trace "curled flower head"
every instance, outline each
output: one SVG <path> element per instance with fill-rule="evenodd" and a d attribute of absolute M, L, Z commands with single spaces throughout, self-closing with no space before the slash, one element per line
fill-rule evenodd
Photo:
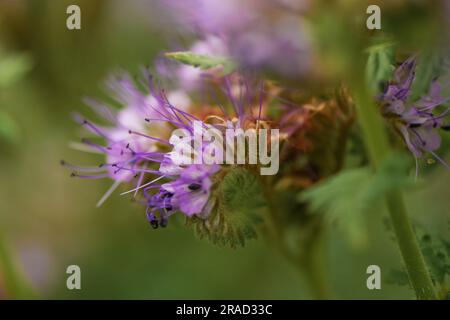
<path fill-rule="evenodd" d="M 236 74 L 222 79 L 217 106 L 205 105 L 203 109 L 196 110 L 192 107 L 190 98 L 177 91 L 163 91 L 146 71 L 146 81 L 135 81 L 126 74 L 109 82 L 109 89 L 113 91 L 113 98 L 124 107 L 115 113 L 108 106 L 93 100 L 88 101 L 90 105 L 103 118 L 108 120 L 113 125 L 99 125 L 78 115 L 74 118 L 94 137 L 82 140 L 88 150 L 103 153 L 106 162 L 94 167 L 80 167 L 62 163 L 73 170 L 72 175 L 85 178 L 110 178 L 114 180 L 113 185 L 99 201 L 100 206 L 120 184 L 132 185 L 132 188 L 122 194 L 134 193 L 137 201 L 145 206 L 147 218 L 153 228 L 167 226 L 170 216 L 177 212 L 182 213 L 186 218 L 201 222 L 207 232 L 216 232 L 219 225 L 204 222 L 213 218 L 220 222 L 220 230 L 227 231 L 225 235 L 230 238 L 239 237 L 239 242 L 247 235 L 255 235 L 248 225 L 239 225 L 246 220 L 241 217 L 234 218 L 233 223 L 228 224 L 231 214 L 224 215 L 223 207 L 230 197 L 222 194 L 224 187 L 219 186 L 235 167 L 249 168 L 258 164 L 245 162 L 251 155 L 243 158 L 244 162 L 212 162 L 208 160 L 220 155 L 224 159 L 225 155 L 215 151 L 217 137 L 226 135 L 227 130 L 235 130 L 232 138 L 252 139 L 243 130 L 249 130 L 257 136 L 262 128 L 270 128 L 270 122 L 266 118 L 266 110 L 261 86 L 254 86 L 252 81 Z M 191 147 L 198 131 L 203 140 L 199 150 Z M 260 139 L 271 148 L 276 142 L 269 140 L 273 137 L 265 135 Z M 234 174 L 233 179 L 242 179 L 237 176 L 245 174 Z M 233 143 L 231 150 L 238 148 Z M 251 186 L 257 183 L 252 180 Z M 250 221 L 260 221 L 255 218 Z"/>
<path fill-rule="evenodd" d="M 415 76 L 416 61 L 415 58 L 410 58 L 400 65 L 396 70 L 394 76 L 394 80 L 388 84 L 384 93 L 380 95 L 379 100 L 382 104 L 382 113 L 386 116 L 394 120 L 394 126 L 402 136 L 408 148 L 413 154 L 415 158 L 419 158 L 425 153 L 429 152 L 448 168 L 449 166 L 434 152 L 440 147 L 441 143 L 440 129 L 448 130 L 448 126 L 445 122 L 445 118 L 449 115 L 450 108 L 438 111 L 438 108 L 444 105 L 450 98 L 442 96 L 442 86 L 436 79 L 430 86 L 428 93 L 416 101 L 410 101 L 411 91 Z"/>

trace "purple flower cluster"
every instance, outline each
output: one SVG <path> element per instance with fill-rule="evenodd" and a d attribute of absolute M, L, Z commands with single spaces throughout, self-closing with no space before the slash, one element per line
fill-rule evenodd
<path fill-rule="evenodd" d="M 88 100 L 89 105 L 103 118 L 108 120 L 114 125 L 105 127 L 94 123 L 77 114 L 74 118 L 90 132 L 102 140 L 105 144 L 96 143 L 89 139 L 81 139 L 89 151 L 105 154 L 106 162 L 96 167 L 81 167 L 71 165 L 63 161 L 63 165 L 74 170 L 72 176 L 84 178 L 111 178 L 116 181 L 97 205 L 101 205 L 122 182 L 133 183 L 135 188 L 124 193 L 143 191 L 148 218 L 153 227 L 166 226 L 168 217 L 177 210 L 188 216 L 197 215 L 206 216 L 211 209 L 207 204 L 212 184 L 211 177 L 220 170 L 220 166 L 199 164 L 184 166 L 180 166 L 172 162 L 171 148 L 174 143 L 171 135 L 172 129 L 181 128 L 193 133 L 193 122 L 199 119 L 185 111 L 190 99 L 176 92 L 167 93 L 157 87 L 149 76 L 147 83 L 148 94 L 143 93 L 128 75 L 124 74 L 119 78 L 113 78 L 108 87 L 114 92 L 114 98 L 125 107 L 115 114 L 110 107 L 95 100 Z M 148 175 L 157 177 L 146 183 Z M 175 102 L 180 107 L 174 107 Z"/>
<path fill-rule="evenodd" d="M 116 112 L 108 105 L 92 99 L 86 101 L 100 117 L 107 120 L 112 124 L 105 126 L 99 125 L 77 114 L 75 118 L 94 137 L 82 140 L 84 150 L 104 154 L 107 162 L 95 167 L 87 167 L 73 166 L 63 161 L 63 165 L 73 170 L 72 176 L 84 178 L 112 178 L 114 182 L 112 186 L 99 201 L 98 206 L 106 200 L 118 186 L 124 183 L 134 186 L 123 194 L 134 193 L 135 198 L 142 191 L 142 197 L 137 197 L 137 201 L 142 202 L 146 207 L 147 218 L 153 227 L 166 226 L 169 218 L 174 212 L 180 212 L 189 217 L 196 216 L 207 219 L 214 205 L 211 195 L 211 191 L 215 183 L 214 175 L 222 169 L 219 164 L 211 164 L 181 161 L 186 155 L 179 146 L 190 145 L 195 133 L 199 126 L 201 131 L 214 127 L 219 130 L 226 130 L 225 123 L 233 123 L 238 128 L 252 116 L 248 114 L 250 109 L 244 107 L 244 101 L 249 102 L 250 96 L 240 93 L 240 99 L 232 99 L 233 83 L 237 82 L 243 87 L 248 88 L 248 84 L 243 84 L 242 79 L 236 81 L 225 78 L 225 94 L 230 100 L 233 110 L 233 118 L 228 115 L 224 108 L 220 108 L 224 118 L 217 116 L 217 111 L 212 119 L 220 119 L 219 123 L 211 124 L 206 122 L 188 112 L 190 105 L 190 98 L 177 91 L 166 92 L 157 86 L 149 74 L 145 71 L 146 81 L 135 82 L 127 73 L 108 81 L 108 88 L 113 92 L 113 99 L 122 104 L 123 108 Z M 207 149 L 209 144 L 204 141 L 202 148 Z M 261 103 L 257 116 L 261 118 Z M 187 133 L 180 136 L 179 131 Z M 140 88 L 146 86 L 145 92 Z"/>
<path fill-rule="evenodd" d="M 410 101 L 411 92 L 415 77 L 416 62 L 415 58 L 410 58 L 400 65 L 396 70 L 394 76 L 394 80 L 388 84 L 384 92 L 379 98 L 382 105 L 382 112 L 387 116 L 393 118 L 396 129 L 400 132 L 407 146 L 416 158 L 421 157 L 424 153 L 429 152 L 448 168 L 449 166 L 434 152 L 441 146 L 441 137 L 439 133 L 439 129 L 449 130 L 449 126 L 444 121 L 449 114 L 450 108 L 446 107 L 438 113 L 438 108 L 444 105 L 450 98 L 442 96 L 442 85 L 436 80 L 431 83 L 428 93 L 416 101 Z"/>

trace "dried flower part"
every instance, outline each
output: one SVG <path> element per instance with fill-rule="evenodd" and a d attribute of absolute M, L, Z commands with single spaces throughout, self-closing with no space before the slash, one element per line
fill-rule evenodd
<path fill-rule="evenodd" d="M 345 90 L 341 89 L 340 91 L 332 94 L 326 99 L 321 99 L 313 98 L 299 108 L 293 108 L 283 115 L 280 121 L 280 127 L 286 138 L 286 144 L 294 148 L 286 148 L 283 156 L 287 158 L 299 155 L 305 159 L 303 166 L 295 169 L 301 172 L 306 169 L 313 182 L 339 170 L 342 166 L 346 148 L 346 143 L 349 131 L 354 121 L 354 109 L 352 100 Z M 300 175 L 299 179 L 305 187 L 310 184 L 309 180 Z M 295 152 L 296 149 L 302 153 Z"/>

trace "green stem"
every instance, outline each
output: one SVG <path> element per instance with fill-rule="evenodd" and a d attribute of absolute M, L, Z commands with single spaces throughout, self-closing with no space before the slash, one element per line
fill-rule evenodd
<path fill-rule="evenodd" d="M 325 266 L 325 258 L 323 250 L 324 246 L 323 236 L 320 230 L 319 233 L 311 239 L 308 249 L 308 253 L 298 261 L 299 270 L 303 270 L 303 273 L 308 283 L 314 299 L 319 299 L 323 300 L 332 299 L 332 295 Z"/>
<path fill-rule="evenodd" d="M 28 282 L 24 279 L 13 256 L 1 234 L 0 235 L 0 270 L 3 276 L 6 290 L 8 294 L 11 298 L 23 299 L 28 298 L 33 298 L 35 295 L 34 291 L 28 286 Z"/>
<path fill-rule="evenodd" d="M 268 221 L 266 223 L 272 244 L 276 246 L 280 252 L 288 261 L 294 265 L 307 282 L 314 299 L 332 299 L 331 291 L 327 277 L 323 252 L 324 244 L 321 230 L 317 230 L 307 243 L 299 246 L 306 249 L 306 253 L 302 254 L 297 254 L 290 251 L 283 238 L 283 229 L 280 224 L 280 220 L 277 214 L 276 207 L 273 197 L 273 191 L 267 189 L 267 185 L 272 185 L 263 180 L 264 192 L 268 207 Z"/>
<path fill-rule="evenodd" d="M 436 293 L 427 267 L 425 261 L 421 252 L 400 191 L 398 190 L 389 193 L 386 197 L 386 201 L 393 227 L 402 257 L 408 273 L 409 279 L 418 299 L 437 299 Z M 357 109 L 358 119 L 362 129 L 369 157 L 375 169 L 379 168 L 383 161 L 391 152 L 388 140 L 382 119 L 379 114 L 370 94 L 364 84 L 364 81 L 355 81 L 353 88 L 354 97 Z"/>
<path fill-rule="evenodd" d="M 391 218 L 392 224 L 397 237 L 398 244 L 410 278 L 411 283 L 416 293 L 418 299 L 438 299 L 429 273 L 426 264 L 419 246 L 410 221 L 400 192 L 396 191 L 389 194 L 386 199 Z"/>

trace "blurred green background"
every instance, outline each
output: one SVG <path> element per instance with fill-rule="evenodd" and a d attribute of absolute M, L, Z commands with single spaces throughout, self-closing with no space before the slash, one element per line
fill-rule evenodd
<path fill-rule="evenodd" d="M 112 182 L 104 180 L 89 181 L 74 179 L 59 164 L 60 158 L 79 164 L 93 163 L 93 156 L 69 149 L 69 141 L 77 141 L 79 128 L 72 120 L 70 113 L 76 111 L 89 114 L 89 110 L 81 101 L 84 96 L 103 96 L 101 85 L 108 74 L 119 67 L 136 72 L 139 66 L 150 64 L 159 53 L 170 49 L 170 40 L 157 25 L 162 18 L 153 3 L 135 0 L 125 2 L 116 0 L 102 1 L 0 0 L 0 58 L 21 55 L 20 67 L 31 70 L 18 80 L 0 86 L 0 231 L 13 252 L 21 271 L 35 289 L 38 298 L 77 299 L 101 298 L 166 299 L 310 299 L 305 279 L 261 238 L 240 249 L 219 248 L 197 238 L 179 222 L 164 230 L 152 230 L 146 221 L 143 209 L 116 192 L 101 208 L 96 209 L 95 204 Z M 399 253 L 383 227 L 383 212 L 378 215 L 370 218 L 369 247 L 356 251 L 348 246 L 342 235 L 332 228 L 328 234 L 328 271 L 336 297 L 347 299 L 413 298 L 412 289 L 389 284 L 386 280 L 389 270 L 401 267 Z M 419 221 L 431 232 L 447 236 L 450 199 L 448 195 L 450 178 L 443 168 L 437 168 L 427 179 L 426 188 L 407 195 L 408 204 L 415 221 Z M 70 31 L 66 29 L 66 6 L 77 3 L 82 9 L 82 30 Z M 382 290 L 369 291 L 366 287 L 366 267 L 372 263 L 382 267 Z M 72 264 L 80 265 L 82 275 L 82 290 L 69 291 L 66 287 L 66 267 Z M 5 289 L 5 276 L 0 268 L 0 298 L 12 298 Z"/>

